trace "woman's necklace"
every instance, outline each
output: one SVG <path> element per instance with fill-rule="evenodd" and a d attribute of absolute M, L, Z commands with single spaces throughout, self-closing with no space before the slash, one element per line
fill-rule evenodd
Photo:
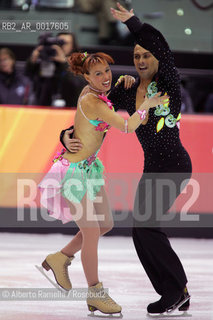
<path fill-rule="evenodd" d="M 104 92 L 100 90 L 98 90 L 94 88 L 90 85 L 89 84 L 89 88 L 94 91 L 100 94 L 104 94 Z"/>

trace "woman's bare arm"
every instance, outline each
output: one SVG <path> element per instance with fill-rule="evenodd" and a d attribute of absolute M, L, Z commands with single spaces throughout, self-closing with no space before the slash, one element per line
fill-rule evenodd
<path fill-rule="evenodd" d="M 82 101 L 82 107 L 85 113 L 89 113 L 88 118 L 99 118 L 111 126 L 116 128 L 122 131 L 125 131 L 125 120 L 118 114 L 113 111 L 103 102 L 97 97 L 91 96 L 93 95 L 89 95 L 84 99 Z M 150 98 L 146 98 L 142 105 L 140 107 L 132 116 L 128 118 L 128 132 L 134 132 L 139 125 L 143 123 L 145 119 L 141 119 L 141 112 L 145 110 L 146 115 L 150 108 L 156 107 L 157 105 L 164 104 L 168 102 L 168 96 L 164 96 L 160 97 L 160 91 L 155 96 Z"/>

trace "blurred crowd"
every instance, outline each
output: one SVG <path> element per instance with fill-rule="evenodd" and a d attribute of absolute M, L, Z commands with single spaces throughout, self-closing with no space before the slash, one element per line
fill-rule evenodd
<path fill-rule="evenodd" d="M 66 106 L 76 106 L 78 97 L 85 84 L 83 77 L 74 76 L 68 69 L 67 57 L 79 50 L 74 33 L 60 33 L 55 37 L 48 33 L 39 36 L 39 45 L 35 48 L 27 61 L 23 72 L 18 71 L 16 67 L 16 59 L 14 53 L 8 48 L 4 48 L 0 49 L 0 104 L 27 104 L 34 105 L 63 107 Z"/>
<path fill-rule="evenodd" d="M 74 33 L 59 33 L 56 37 L 52 37 L 48 32 L 39 37 L 39 45 L 33 51 L 31 55 L 26 62 L 24 72 L 18 71 L 16 67 L 16 57 L 12 50 L 8 48 L 0 48 L 0 104 L 51 106 L 56 107 L 76 107 L 79 94 L 86 84 L 84 78 L 80 76 L 74 76 L 68 69 L 67 58 L 74 52 L 80 51 Z M 191 113 L 196 112 L 213 113 L 213 89 L 212 84 L 198 81 L 199 88 L 194 87 L 192 91 L 196 90 L 196 99 L 193 101 L 188 89 L 190 81 L 182 80 L 181 85 L 182 104 L 181 109 L 181 113 Z M 202 84 L 206 88 L 202 91 Z"/>
<path fill-rule="evenodd" d="M 74 52 L 79 51 L 75 35 L 72 33 L 60 33 L 55 37 L 53 37 L 48 33 L 39 36 L 39 44 L 33 51 L 30 58 L 27 61 L 25 71 L 25 75 L 31 79 L 33 87 L 33 92 L 32 103 L 45 106 L 76 106 L 78 97 L 85 84 L 84 78 L 75 76 L 68 70 L 67 58 Z"/>
<path fill-rule="evenodd" d="M 16 65 L 16 58 L 14 52 L 8 48 L 0 48 L 0 104 L 37 105 L 43 106 L 68 107 L 76 107 L 79 94 L 86 83 L 82 77 L 73 75 L 68 69 L 67 58 L 74 52 L 78 52 L 79 50 L 75 34 L 65 32 L 59 33 L 54 37 L 49 33 L 42 34 L 39 38 L 38 44 L 26 62 L 24 70 L 20 70 Z M 109 7 L 116 7 L 116 0 L 74 0 L 74 11 L 79 12 L 86 13 L 95 15 L 98 21 L 99 30 L 98 35 L 99 44 L 118 45 L 132 45 L 132 41 L 130 33 L 126 33 L 121 29 L 121 25 L 110 15 Z M 182 103 L 181 112 L 186 113 L 200 112 L 207 113 L 213 113 L 213 82 L 206 79 L 193 80 L 189 78 L 181 80 L 181 87 Z M 9 9 L 18 4 L 18 1 L 6 0 L 0 1 L 0 8 L 5 9 Z M 27 0 L 29 8 L 33 5 L 41 9 L 43 0 Z M 131 0 L 120 0 L 121 4 L 128 9 L 131 7 Z M 114 78 L 120 75 L 115 74 Z"/>

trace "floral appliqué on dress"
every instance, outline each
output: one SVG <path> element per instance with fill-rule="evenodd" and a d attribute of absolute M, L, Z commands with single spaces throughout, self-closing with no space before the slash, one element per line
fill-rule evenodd
<path fill-rule="evenodd" d="M 110 126 L 111 125 L 109 125 L 105 122 L 99 119 L 97 119 L 99 122 L 100 120 L 100 122 L 96 128 L 96 131 L 102 131 L 107 132 L 109 130 Z M 114 111 L 114 108 L 112 102 L 103 94 L 102 94 L 98 96 L 101 100 L 105 102 L 110 109 Z"/>

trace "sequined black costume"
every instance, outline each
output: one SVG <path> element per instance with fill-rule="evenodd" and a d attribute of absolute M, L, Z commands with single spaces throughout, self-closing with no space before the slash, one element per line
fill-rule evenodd
<path fill-rule="evenodd" d="M 162 34 L 157 30 L 148 24 L 142 24 L 138 18 L 134 16 L 126 22 L 127 27 L 136 38 L 136 42 L 144 48 L 152 53 L 159 61 L 159 69 L 153 80 L 156 84 L 158 89 L 162 94 L 166 93 L 170 96 L 169 113 L 174 121 L 174 125 L 170 126 L 165 124 L 166 117 L 162 116 L 156 115 L 155 108 L 149 109 L 149 118 L 146 125 L 140 125 L 136 131 L 137 137 L 143 148 L 145 161 L 143 174 L 138 186 L 135 203 L 134 214 L 133 240 L 140 260 L 157 293 L 161 295 L 163 308 L 176 302 L 183 293 L 187 280 L 184 270 L 180 261 L 176 254 L 173 250 L 166 235 L 163 230 L 161 221 L 157 221 L 158 211 L 157 201 L 158 193 L 157 180 L 162 179 L 169 179 L 176 185 L 176 191 L 171 198 L 168 189 L 163 194 L 162 213 L 166 214 L 171 205 L 179 194 L 185 184 L 182 184 L 184 180 L 190 178 L 192 169 L 190 157 L 182 145 L 179 136 L 179 129 L 175 122 L 180 112 L 181 102 L 179 75 L 175 66 L 173 57 L 168 45 Z M 130 115 L 134 114 L 136 107 L 136 95 L 139 84 L 139 79 L 137 79 L 135 84 L 130 90 L 125 90 L 122 85 L 114 88 L 110 93 L 109 98 L 114 104 L 115 110 L 125 108 Z M 137 215 L 141 216 L 146 213 L 147 208 L 146 201 L 149 196 L 146 192 L 146 184 L 147 180 L 151 181 L 152 207 L 151 218 L 147 221 L 138 222 Z M 164 125 L 157 133 L 157 125 L 161 117 Z M 63 135 L 64 131 L 61 132 L 61 143 Z"/>
<path fill-rule="evenodd" d="M 162 226 L 162 221 L 157 221 L 158 213 L 158 180 L 163 179 L 169 179 L 176 187 L 176 192 L 171 195 L 167 189 L 163 191 L 162 204 L 162 214 L 165 215 L 170 207 L 185 185 L 186 184 L 182 184 L 184 180 L 190 178 L 192 169 L 190 157 L 182 145 L 179 136 L 179 127 L 174 123 L 171 128 L 165 124 L 165 117 L 157 115 L 155 109 L 149 109 L 149 118 L 146 125 L 140 125 L 136 131 L 137 136 L 142 146 L 144 153 L 144 171 L 137 190 L 134 211 L 134 216 L 133 239 L 139 258 L 157 293 L 161 295 L 160 305 L 162 308 L 161 313 L 167 307 L 176 302 L 183 293 L 187 280 L 182 264 L 171 246 Z M 167 93 L 170 97 L 170 103 L 169 105 L 171 117 L 176 120 L 180 112 L 181 103 L 180 86 L 180 81 L 173 57 L 168 45 L 162 34 L 157 30 L 148 24 L 142 24 L 138 18 L 134 16 L 125 23 L 131 32 L 135 37 L 137 43 L 150 52 L 159 60 L 159 69 L 153 80 L 157 85 L 157 89 L 163 93 Z M 135 111 L 136 105 L 136 95 L 139 82 L 138 78 L 135 84 L 130 90 L 118 88 L 113 89 L 109 97 L 117 108 L 124 107 L 131 116 Z M 152 205 L 150 219 L 139 222 L 137 218 L 147 213 L 147 207 L 146 203 L 149 199 L 149 195 L 146 191 L 146 184 L 147 180 L 151 182 Z M 157 130 L 157 125 L 161 117 L 164 125 L 158 133 Z M 189 306 L 189 302 L 185 302 L 185 307 Z"/>
<path fill-rule="evenodd" d="M 191 172 L 191 162 L 189 157 L 182 145 L 179 136 L 179 130 L 177 126 L 170 128 L 166 126 L 160 131 L 157 133 L 156 127 L 160 117 L 154 114 L 155 109 L 149 109 L 149 120 L 147 124 L 139 126 L 136 132 L 138 138 L 143 148 L 145 159 L 144 168 L 144 172 Z M 148 24 L 142 24 L 135 16 L 130 19 L 126 23 L 131 32 L 136 36 L 137 43 L 152 53 L 159 61 L 159 70 L 152 81 L 157 81 L 157 89 L 163 94 L 167 92 L 170 97 L 170 112 L 176 119 L 180 111 L 181 105 L 180 82 L 179 76 L 176 68 L 174 64 L 174 59 L 166 41 L 160 32 Z M 116 112 L 120 108 L 125 108 L 131 116 L 135 111 L 136 105 L 136 94 L 139 83 L 139 79 L 138 78 L 135 84 L 130 90 L 121 89 L 121 87 L 116 87 L 110 92 L 109 99 L 113 101 Z"/>

